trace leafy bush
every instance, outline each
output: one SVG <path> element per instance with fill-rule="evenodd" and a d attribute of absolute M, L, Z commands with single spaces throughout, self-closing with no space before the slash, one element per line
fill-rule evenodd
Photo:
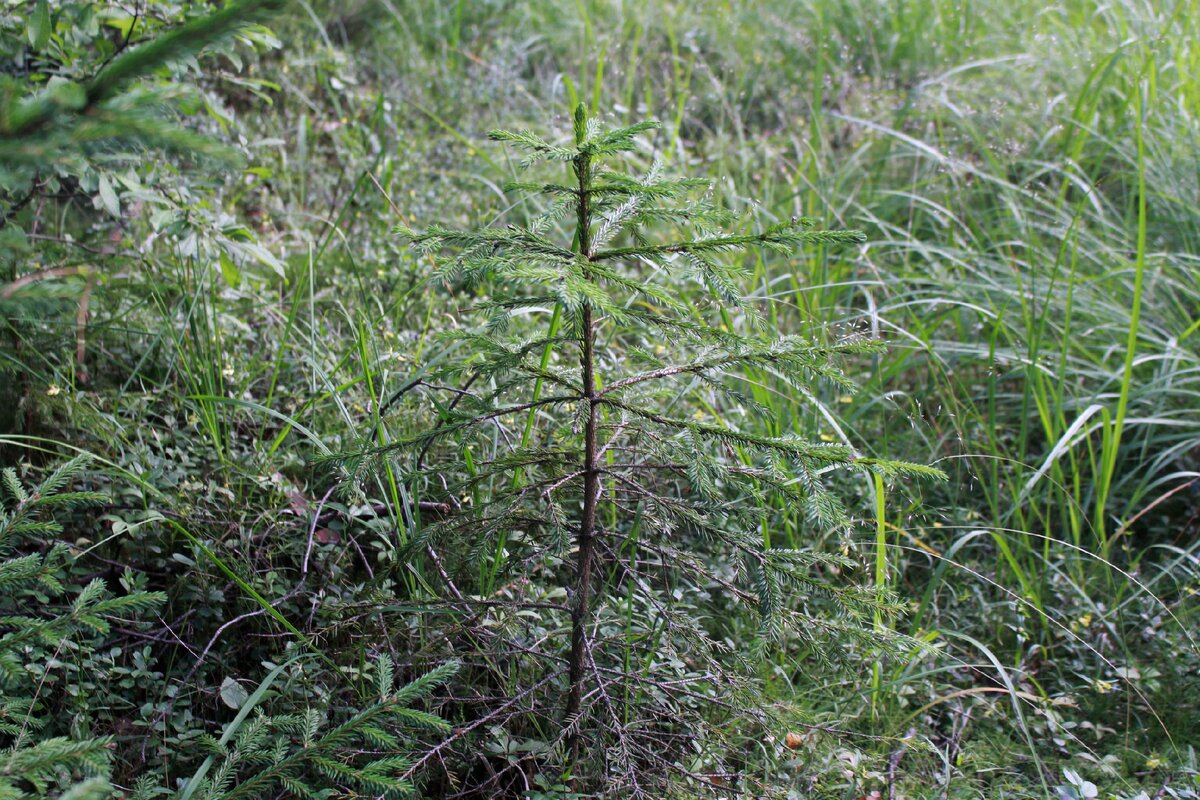
<path fill-rule="evenodd" d="M 146 210 L 157 238 L 181 245 L 194 256 L 220 259 L 228 272 L 245 263 L 261 263 L 282 272 L 280 262 L 256 242 L 252 230 L 207 206 L 195 193 L 205 185 L 197 166 L 228 168 L 238 165 L 245 151 L 209 135 L 231 121 L 215 94 L 203 91 L 203 73 L 197 60 L 204 52 L 240 64 L 238 48 L 278 46 L 270 31 L 254 22 L 279 9 L 279 0 L 239 0 L 214 13 L 209 3 L 186 0 L 157 4 L 145 13 L 113 4 L 35 1 L 9 4 L 0 13 L 0 327 L 5 333 L 0 371 L 18 375 L 0 389 L 5 414 L 24 406 L 25 420 L 0 418 L 6 430 L 19 421 L 29 430 L 34 416 L 30 362 L 8 352 L 26 347 L 45 355 L 38 365 L 61 383 L 86 383 L 87 323 L 96 285 L 105 283 L 131 253 L 126 237 L 128 220 Z M 77 309 L 73 339 L 64 336 L 60 318 L 73 307 Z M 180 117 L 202 113 L 212 122 L 183 125 Z M 45 207 L 60 209 L 48 222 Z"/>

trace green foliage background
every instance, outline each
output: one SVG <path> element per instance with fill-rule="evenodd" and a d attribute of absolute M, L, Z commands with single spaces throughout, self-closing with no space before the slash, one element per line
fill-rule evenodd
<path fill-rule="evenodd" d="M 708 178 L 739 229 L 761 229 L 799 217 L 867 232 L 864 246 L 747 257 L 737 288 L 764 317 L 767 334 L 831 344 L 856 331 L 886 339 L 887 350 L 852 356 L 846 370 L 858 393 L 827 383 L 800 395 L 767 366 L 730 379 L 758 411 L 748 414 L 703 380 L 682 385 L 676 403 L 756 436 L 796 436 L 938 467 L 951 476 L 944 486 L 835 477 L 853 523 L 850 541 L 782 505 L 763 534 L 773 543 L 860 563 L 854 579 L 888 588 L 908 604 L 892 630 L 929 643 L 911 658 L 880 662 L 847 640 L 840 668 L 799 637 L 757 656 L 755 682 L 772 707 L 772 730 L 733 730 L 728 746 L 741 773 L 785 796 L 859 797 L 874 790 L 912 797 L 1195 797 L 1197 725 L 1197 393 L 1200 11 L 1194 2 L 749 2 L 407 3 L 396 0 L 243 4 L 252 24 L 163 39 L 216 8 L 207 2 L 11 2 L 0 7 L 0 458 L 30 487 L 79 450 L 95 456 L 66 489 L 99 493 L 87 507 L 54 509 L 57 528 L 11 544 L 1 557 L 50 564 L 56 593 L 35 596 L 55 620 L 101 579 L 111 596 L 155 599 L 74 635 L 70 661 L 39 645 L 14 654 L 27 686 L 5 689 L 6 709 L 42 704 L 41 746 L 2 719 L 9 762 L 36 746 L 81 750 L 54 767 L 55 792 L 106 792 L 100 783 L 70 790 L 95 772 L 127 794 L 187 793 L 185 781 L 209 762 L 204 792 L 283 759 L 374 706 L 381 669 L 403 684 L 454 658 L 465 629 L 433 562 L 408 547 L 402 482 L 385 467 L 347 494 L 321 457 L 412 438 L 435 426 L 445 411 L 425 392 L 388 399 L 458 356 L 440 335 L 477 324 L 480 290 L 431 276 L 440 265 L 390 232 L 394 225 L 470 228 L 532 221 L 546 206 L 512 203 L 501 184 L 524 179 L 518 163 L 484 137 L 491 128 L 529 128 L 565 138 L 577 101 L 614 126 L 655 116 L 665 128 L 628 158 L 636 169 L 659 157 L 673 173 Z M 429 796 L 447 796 L 508 767 L 515 796 L 569 796 L 536 726 L 471 725 L 529 676 L 493 663 L 494 686 L 451 682 L 417 703 L 463 730 L 420 775 Z M 735 649 L 749 649 L 759 630 L 752 605 L 711 586 L 679 599 Z M 447 739 L 443 727 L 426 717 L 396 740 L 346 744 L 333 763 L 366 771 L 358 752 L 409 759 Z M 695 320 L 745 331 L 694 282 L 678 286 Z M 494 598 L 558 604 L 553 584 L 499 581 Z M 308 762 L 304 786 L 347 787 L 350 777 Z M 7 595 L 3 636 L 29 628 L 21 595 Z M 523 434 L 523 418 L 503 421 L 481 461 Z M 529 630 L 529 619 L 498 609 L 483 621 L 504 632 Z M 547 607 L 533 621 L 548 634 L 562 629 L 566 616 Z M 50 791 L 19 783 L 9 796 Z"/>

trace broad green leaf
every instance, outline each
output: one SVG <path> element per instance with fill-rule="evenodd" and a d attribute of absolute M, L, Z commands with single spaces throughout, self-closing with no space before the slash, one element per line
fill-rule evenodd
<path fill-rule="evenodd" d="M 49 42 L 52 26 L 49 7 L 47 0 L 39 0 L 32 17 L 29 22 L 28 37 L 33 50 L 37 52 L 43 51 Z"/>
<path fill-rule="evenodd" d="M 100 175 L 98 185 L 98 195 L 100 202 L 104 209 L 115 218 L 120 218 L 121 214 L 121 209 L 119 199 L 111 183 L 106 176 Z"/>
<path fill-rule="evenodd" d="M 227 283 L 233 288 L 237 288 L 241 282 L 241 272 L 228 254 L 222 252 L 220 255 L 220 265 L 222 273 Z"/>
<path fill-rule="evenodd" d="M 267 249 L 256 243 L 247 242 L 240 245 L 242 249 L 249 253 L 252 257 L 260 263 L 271 268 L 281 277 L 286 277 L 284 264 Z"/>
<path fill-rule="evenodd" d="M 226 677 L 222 683 L 220 690 L 220 695 L 222 702 L 232 709 L 237 710 L 245 703 L 249 696 L 247 690 L 237 681 L 231 677 Z"/>

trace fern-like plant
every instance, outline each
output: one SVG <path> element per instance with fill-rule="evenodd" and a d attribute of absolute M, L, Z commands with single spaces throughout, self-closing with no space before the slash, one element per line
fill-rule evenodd
<path fill-rule="evenodd" d="M 409 754 L 414 748 L 412 733 L 419 731 L 445 734 L 450 727 L 439 717 L 408 706 L 425 698 L 458 669 L 453 661 L 397 687 L 393 662 L 384 654 L 373 664 L 376 697 L 344 720 L 331 725 L 327 715 L 314 707 L 301 714 L 248 716 L 246 708 L 219 739 L 206 735 L 201 743 L 212 753 L 197 772 L 175 792 L 154 785 L 154 779 L 144 779 L 136 789 L 131 800 L 168 796 L 176 800 L 238 800 L 273 796 L 282 791 L 284 796 L 302 798 L 371 797 L 388 799 L 410 797 L 416 789 L 411 776 L 415 769 Z"/>
<path fill-rule="evenodd" d="M 114 795 L 109 780 L 110 762 L 121 741 L 111 736 L 80 736 L 76 732 L 114 724 L 73 708 L 60 695 L 74 693 L 69 675 L 55 677 L 67 661 L 86 665 L 112 632 L 113 621 L 138 617 L 166 600 L 161 592 L 134 591 L 114 597 L 99 578 L 75 587 L 69 579 L 71 554 L 67 545 L 53 540 L 63 532 L 62 523 L 48 515 L 102 502 L 105 494 L 70 489 L 70 485 L 84 476 L 89 460 L 85 455 L 58 466 L 40 483 L 25 485 L 14 468 L 0 470 L 0 800 L 98 800 Z M 267 692 L 258 691 L 220 737 L 202 736 L 198 741 L 211 755 L 187 782 L 164 785 L 165 775 L 146 771 L 131 792 L 133 798 L 173 797 L 177 800 L 234 800 L 272 796 L 279 792 L 296 798 L 356 797 L 407 798 L 415 792 L 413 753 L 421 751 L 420 736 L 441 738 L 450 728 L 440 717 L 413 707 L 453 674 L 458 665 L 451 661 L 409 682 L 399 684 L 391 657 L 382 654 L 369 665 L 374 693 L 358 698 L 362 704 L 345 711 L 320 703 L 300 713 L 250 714 Z M 197 755 L 180 751 L 179 760 Z"/>
<path fill-rule="evenodd" d="M 656 122 L 604 131 L 580 105 L 574 116 L 574 140 L 558 145 L 527 131 L 493 131 L 489 137 L 524 152 L 523 168 L 552 161 L 566 165 L 570 181 L 511 184 L 510 190 L 548 199 L 548 208 L 528 224 L 468 230 L 398 228 L 418 252 L 438 261 L 438 278 L 480 293 L 481 324 L 448 334 L 457 351 L 471 354 L 419 381 L 437 401 L 438 425 L 387 446 L 367 447 L 341 459 L 354 475 L 366 475 L 399 450 L 413 453 L 407 479 L 419 499 L 454 508 L 440 519 L 413 526 L 419 554 L 427 544 L 455 569 L 450 588 L 471 582 L 482 603 L 501 593 L 519 606 L 519 586 L 549 575 L 567 591 L 567 616 L 559 636 L 552 603 L 541 604 L 545 637 L 515 635 L 511 647 L 525 651 L 562 689 L 556 745 L 576 790 L 591 796 L 663 796 L 673 786 L 687 794 L 728 786 L 734 757 L 715 720 L 757 715 L 746 655 L 732 650 L 721 635 L 721 611 L 757 605 L 764 642 L 789 632 L 810 642 L 855 640 L 875 652 L 883 637 L 873 622 L 898 608 L 891 594 L 846 580 L 856 561 L 843 555 L 775 546 L 768 533 L 785 520 L 820 529 L 851 529 L 850 516 L 824 483 L 831 470 L 869 471 L 890 477 L 939 475 L 922 466 L 864 458 L 851 447 L 762 432 L 765 414 L 731 379 L 757 369 L 802 392 L 821 382 L 852 389 L 837 363 L 846 357 L 879 350 L 882 343 L 858 336 L 828 345 L 792 336 L 768 337 L 731 256 L 757 247 L 787 253 L 806 245 L 842 246 L 864 240 L 858 231 L 818 229 L 810 219 L 793 219 L 757 232 L 723 232 L 735 219 L 709 200 L 707 181 L 666 177 L 657 162 L 642 176 L 612 168 Z M 553 308 L 547 329 L 529 327 L 528 311 Z M 680 288 L 690 282 L 713 302 L 689 303 Z M 731 327 L 709 313 L 723 307 Z M 552 715 L 545 707 L 532 712 L 541 721 Z M 565 221 L 572 236 L 554 239 Z"/>
<path fill-rule="evenodd" d="M 72 588 L 62 578 L 70 555 L 66 544 L 48 542 L 62 532 L 62 524 L 46 515 L 100 502 L 105 497 L 97 492 L 70 490 L 68 486 L 82 475 L 89 459 L 81 456 L 62 464 L 37 485 L 25 486 L 13 467 L 0 471 L 0 743 L 0 799 L 58 797 L 73 800 L 108 796 L 106 774 L 111 750 L 109 738 L 74 738 L 44 733 L 48 723 L 55 723 L 44 683 L 56 661 L 87 657 L 111 630 L 111 619 L 135 616 L 160 604 L 166 596 L 155 592 L 132 592 L 122 596 L 112 596 L 101 578 L 81 586 L 73 598 L 66 598 Z"/>

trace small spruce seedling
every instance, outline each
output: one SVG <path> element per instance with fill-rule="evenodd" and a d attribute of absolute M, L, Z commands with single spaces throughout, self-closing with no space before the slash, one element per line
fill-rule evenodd
<path fill-rule="evenodd" d="M 402 448 L 414 453 L 407 484 L 423 506 L 451 509 L 435 521 L 414 521 L 414 553 L 441 552 L 454 593 L 469 585 L 486 604 L 548 579 L 565 590 L 567 617 L 556 623 L 553 603 L 536 604 L 546 637 L 514 637 L 526 689 L 550 673 L 561 688 L 559 712 L 534 709 L 538 734 L 557 716 L 556 744 L 577 790 L 592 796 L 665 796 L 665 786 L 718 790 L 734 771 L 715 720 L 729 714 L 764 716 L 741 691 L 752 684 L 750 659 L 728 647 L 719 609 L 757 604 L 763 642 L 788 634 L 810 640 L 855 638 L 877 653 L 880 618 L 897 610 L 891 594 L 844 578 L 857 564 L 843 555 L 772 546 L 767 533 L 783 519 L 813 528 L 851 530 L 849 513 L 824 484 L 824 473 L 848 468 L 892 477 L 941 474 L 924 467 L 861 457 L 852 447 L 756 432 L 759 408 L 738 390 L 734 377 L 755 370 L 798 388 L 826 382 L 851 389 L 837 362 L 843 357 L 878 350 L 882 343 L 858 337 L 823 346 L 795 336 L 766 337 L 729 256 L 757 248 L 788 253 L 803 245 L 845 245 L 864 241 L 860 231 L 817 229 L 811 220 L 795 219 L 752 233 L 724 233 L 735 220 L 708 198 L 706 180 L 666 178 L 657 162 L 639 177 L 606 166 L 638 147 L 638 136 L 658 126 L 652 121 L 604 131 L 578 107 L 571 144 L 553 144 L 530 132 L 493 131 L 489 137 L 523 151 L 522 167 L 558 161 L 570 168 L 568 183 L 514 183 L 508 188 L 542 198 L 544 212 L 527 224 L 462 231 L 439 227 L 397 230 L 437 264 L 437 278 L 479 291 L 480 325 L 448 334 L 461 358 L 424 381 L 440 419 L 432 429 L 342 459 L 351 472 L 362 473 Z M 706 322 L 703 309 L 684 301 L 680 288 L 695 283 L 753 333 L 745 335 Z M 529 321 L 538 309 L 554 312 L 542 330 Z M 564 227 L 574 227 L 571 240 L 553 238 Z"/>

